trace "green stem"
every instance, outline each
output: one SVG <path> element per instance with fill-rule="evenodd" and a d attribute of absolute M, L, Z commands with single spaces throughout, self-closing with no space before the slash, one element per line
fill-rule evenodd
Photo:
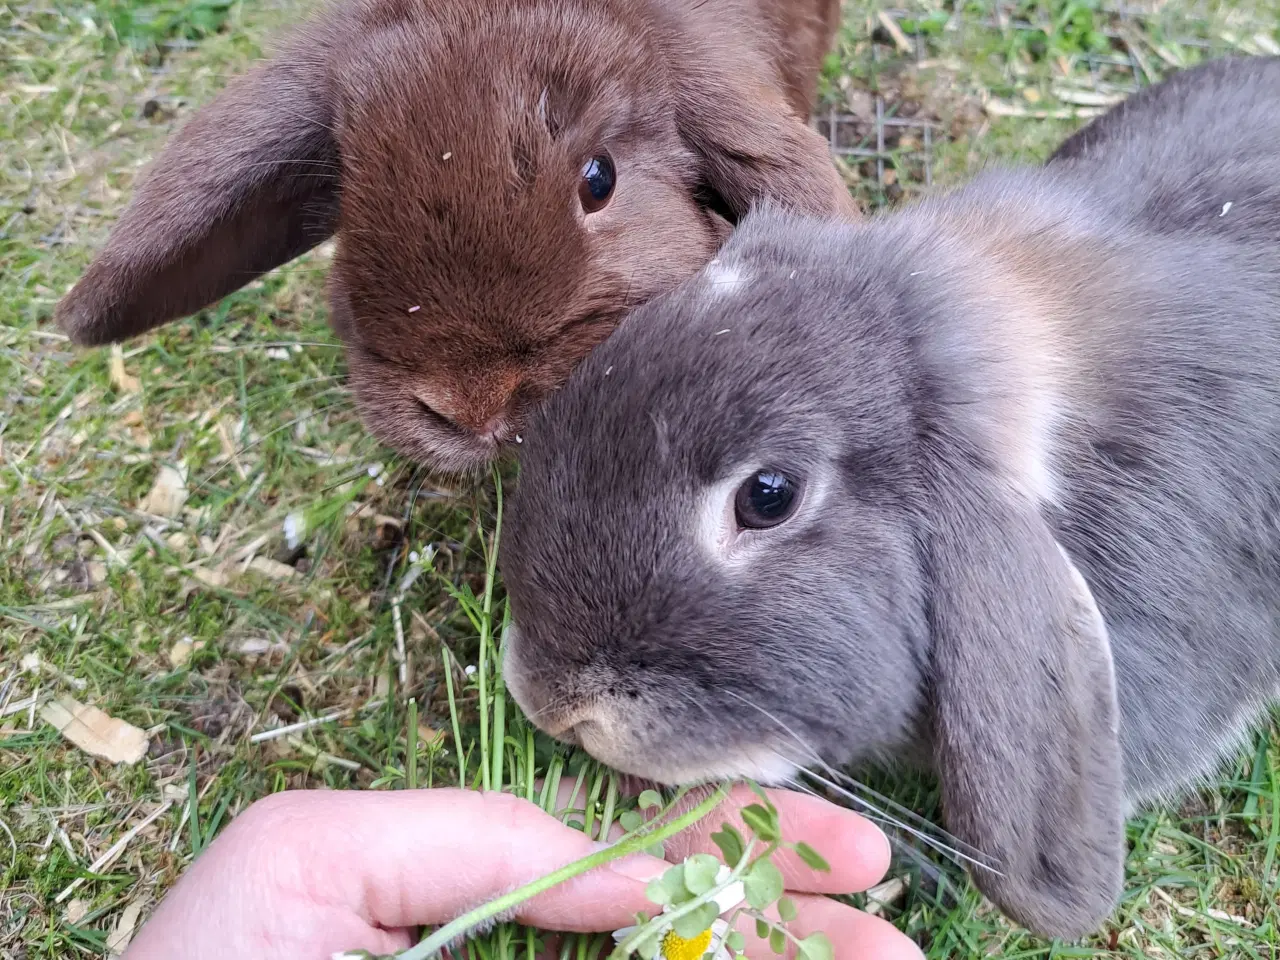
<path fill-rule="evenodd" d="M 601 842 L 608 842 L 608 835 L 613 824 L 618 796 L 617 777 L 609 773 L 608 778 L 608 784 L 598 837 Z"/>
<path fill-rule="evenodd" d="M 485 552 L 486 572 L 480 621 L 480 635 L 477 677 L 480 708 L 479 724 L 480 728 L 479 739 L 482 745 L 489 745 L 488 716 L 490 701 L 487 676 L 492 644 L 492 604 L 496 573 L 496 561 L 502 521 L 502 487 L 500 475 L 495 468 L 494 475 L 496 486 L 496 514 L 493 535 Z M 481 768 L 483 790 L 499 789 L 494 782 L 501 780 L 502 749 L 494 750 L 487 764 L 482 750 Z M 495 695 L 495 715 L 497 711 L 496 701 L 500 698 Z M 496 776 L 491 774 L 491 766 L 496 772 Z"/>
<path fill-rule="evenodd" d="M 492 789 L 490 766 L 487 755 L 489 748 L 488 726 L 489 722 L 489 702 L 487 686 L 488 637 L 490 626 L 488 615 L 488 599 L 491 581 L 486 578 L 484 611 L 480 622 L 480 637 L 476 677 L 478 690 L 480 764 L 481 783 L 483 791 L 488 792 Z"/>
<path fill-rule="evenodd" d="M 771 858 L 781 845 L 781 841 L 772 841 L 762 853 L 751 861 L 749 867 L 753 867 L 757 861 Z M 744 860 L 747 855 L 744 852 Z"/>
<path fill-rule="evenodd" d="M 588 769 L 588 765 L 584 763 L 581 767 L 576 779 L 568 802 L 565 808 L 557 813 L 562 822 L 567 822 L 565 818 L 569 816 L 576 811 L 576 805 L 579 793 L 583 786 Z M 584 823 L 585 821 L 585 809 L 584 811 Z"/>
<path fill-rule="evenodd" d="M 491 759 L 492 767 L 492 780 L 495 789 L 500 789 L 503 782 L 503 762 L 505 754 L 505 709 L 507 697 L 502 672 L 502 647 L 505 643 L 506 628 L 509 620 L 509 613 L 504 612 L 501 640 L 494 653 L 493 699 L 494 703 L 493 740 Z M 497 547 L 495 533 L 494 552 Z"/>
<path fill-rule="evenodd" d="M 588 837 L 592 838 L 597 806 L 604 786 L 605 774 L 603 767 L 597 766 L 595 771 L 584 812 L 583 831 Z"/>
<path fill-rule="evenodd" d="M 578 860 L 467 913 L 435 931 L 432 935 L 408 950 L 397 955 L 397 960 L 426 960 L 433 957 L 469 930 L 568 880 L 612 861 L 644 850 L 656 842 L 660 842 L 685 830 L 712 812 L 727 797 L 728 789 L 723 785 L 687 813 L 653 830 L 640 830 L 615 845 Z"/>
<path fill-rule="evenodd" d="M 737 911 L 735 915 L 739 914 L 744 915 L 754 920 L 763 922 L 768 925 L 771 930 L 777 929 L 788 939 L 797 945 L 801 944 L 801 939 L 797 937 L 789 930 L 784 922 L 775 921 L 766 916 L 763 912 L 753 909 L 745 909 Z"/>
<path fill-rule="evenodd" d="M 418 710 L 416 698 L 410 698 L 408 705 L 408 727 L 406 767 L 406 784 L 409 789 L 417 789 L 418 784 L 417 775 L 418 731 Z"/>
<path fill-rule="evenodd" d="M 442 646 L 442 659 L 446 683 L 447 693 L 458 768 L 458 787 L 466 787 L 466 760 L 460 730 L 452 673 L 453 661 L 452 656 L 447 646 Z"/>
<path fill-rule="evenodd" d="M 564 762 L 561 754 L 557 753 L 552 758 L 540 797 L 539 805 L 546 812 L 554 816 L 558 812 L 555 807 L 558 799 L 559 784 L 561 780 Z"/>
<path fill-rule="evenodd" d="M 527 726 L 526 731 L 526 743 L 525 747 L 526 767 L 525 773 L 526 781 L 526 798 L 532 802 L 538 803 L 539 799 L 536 795 L 536 761 L 534 732 L 532 726 Z"/>

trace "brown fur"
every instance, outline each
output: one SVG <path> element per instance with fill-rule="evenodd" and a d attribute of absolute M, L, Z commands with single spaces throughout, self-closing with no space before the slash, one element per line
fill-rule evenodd
<path fill-rule="evenodd" d="M 142 182 L 103 251 L 57 310 L 57 319 L 78 343 L 97 344 L 124 338 L 199 309 L 337 232 L 337 251 L 329 283 L 333 325 L 347 346 L 352 388 L 368 425 L 384 440 L 437 469 L 467 469 L 486 464 L 515 433 L 525 409 L 561 383 L 580 359 L 610 333 L 623 311 L 682 281 L 705 263 L 751 204 L 766 198 L 807 213 L 858 215 L 823 142 L 806 124 L 820 63 L 837 25 L 839 0 L 341 0 L 300 33 L 282 54 L 234 83 L 175 136 Z M 616 189 L 604 209 L 585 215 L 577 199 L 581 165 L 606 148 L 618 169 Z"/>

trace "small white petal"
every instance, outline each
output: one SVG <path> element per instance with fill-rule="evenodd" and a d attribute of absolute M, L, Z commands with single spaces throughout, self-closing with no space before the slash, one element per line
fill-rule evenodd
<path fill-rule="evenodd" d="M 712 923 L 711 960 L 732 960 L 733 954 L 724 946 L 724 941 L 730 930 L 728 923 L 722 919 L 717 919 Z M 612 935 L 615 942 L 620 943 L 629 937 L 640 928 L 635 925 L 614 930 Z M 742 890 L 742 895 L 726 909 L 731 909 L 741 903 L 746 894 Z M 726 893 L 736 888 L 742 888 L 742 883 L 735 883 L 732 887 L 728 888 Z M 728 869 L 722 867 L 722 877 L 727 877 Z M 659 953 L 658 960 L 665 960 L 665 954 Z M 663 907 L 663 913 L 669 912 L 671 906 Z M 716 897 L 716 902 L 720 905 L 722 897 Z M 721 878 L 716 882 L 722 882 Z"/>
<path fill-rule="evenodd" d="M 464 673 L 468 676 L 473 676 L 477 671 L 477 667 L 474 665 L 467 665 L 464 669 Z"/>
<path fill-rule="evenodd" d="M 724 946 L 724 941 L 729 931 L 728 923 L 723 920 L 717 920 L 712 925 L 713 938 L 712 943 L 713 949 L 712 956 L 713 960 L 732 960 L 732 953 Z"/>
<path fill-rule="evenodd" d="M 727 913 L 740 905 L 745 899 L 745 887 L 741 881 L 736 881 L 715 896 L 715 902 L 721 914 Z"/>

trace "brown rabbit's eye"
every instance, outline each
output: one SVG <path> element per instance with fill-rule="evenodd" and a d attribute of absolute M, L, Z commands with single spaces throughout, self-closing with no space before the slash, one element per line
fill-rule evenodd
<path fill-rule="evenodd" d="M 602 208 L 608 203 L 614 188 L 616 176 L 613 162 L 606 153 L 591 158 L 582 168 L 579 190 L 579 198 L 585 212 L 594 212 Z"/>
<path fill-rule="evenodd" d="M 735 497 L 735 513 L 738 526 L 748 529 L 764 529 L 778 525 L 790 517 L 798 506 L 802 486 L 800 482 L 776 470 L 762 470 L 740 486 Z"/>

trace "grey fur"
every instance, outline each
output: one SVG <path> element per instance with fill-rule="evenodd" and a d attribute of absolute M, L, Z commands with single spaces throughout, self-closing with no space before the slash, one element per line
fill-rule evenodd
<path fill-rule="evenodd" d="M 508 512 L 503 567 L 516 621 L 506 675 L 519 701 L 541 724 L 629 772 L 660 779 L 770 772 L 770 753 L 804 763 L 808 747 L 833 764 L 923 752 L 940 773 L 948 829 L 1000 861 L 1000 874 L 977 871 L 976 882 L 1008 915 L 1041 934 L 1072 937 L 1097 928 L 1121 892 L 1126 810 L 1173 794 L 1214 771 L 1280 686 L 1280 58 L 1220 61 L 1175 77 L 1077 133 L 1044 168 L 987 172 L 966 187 L 865 224 L 835 225 L 764 210 L 749 216 L 722 252 L 718 268 L 750 278 L 726 294 L 699 277 L 633 313 L 535 418 L 524 435 L 521 478 Z M 792 520 L 755 538 L 744 563 L 718 561 L 699 531 L 708 489 L 767 466 L 808 477 L 805 499 Z"/>

